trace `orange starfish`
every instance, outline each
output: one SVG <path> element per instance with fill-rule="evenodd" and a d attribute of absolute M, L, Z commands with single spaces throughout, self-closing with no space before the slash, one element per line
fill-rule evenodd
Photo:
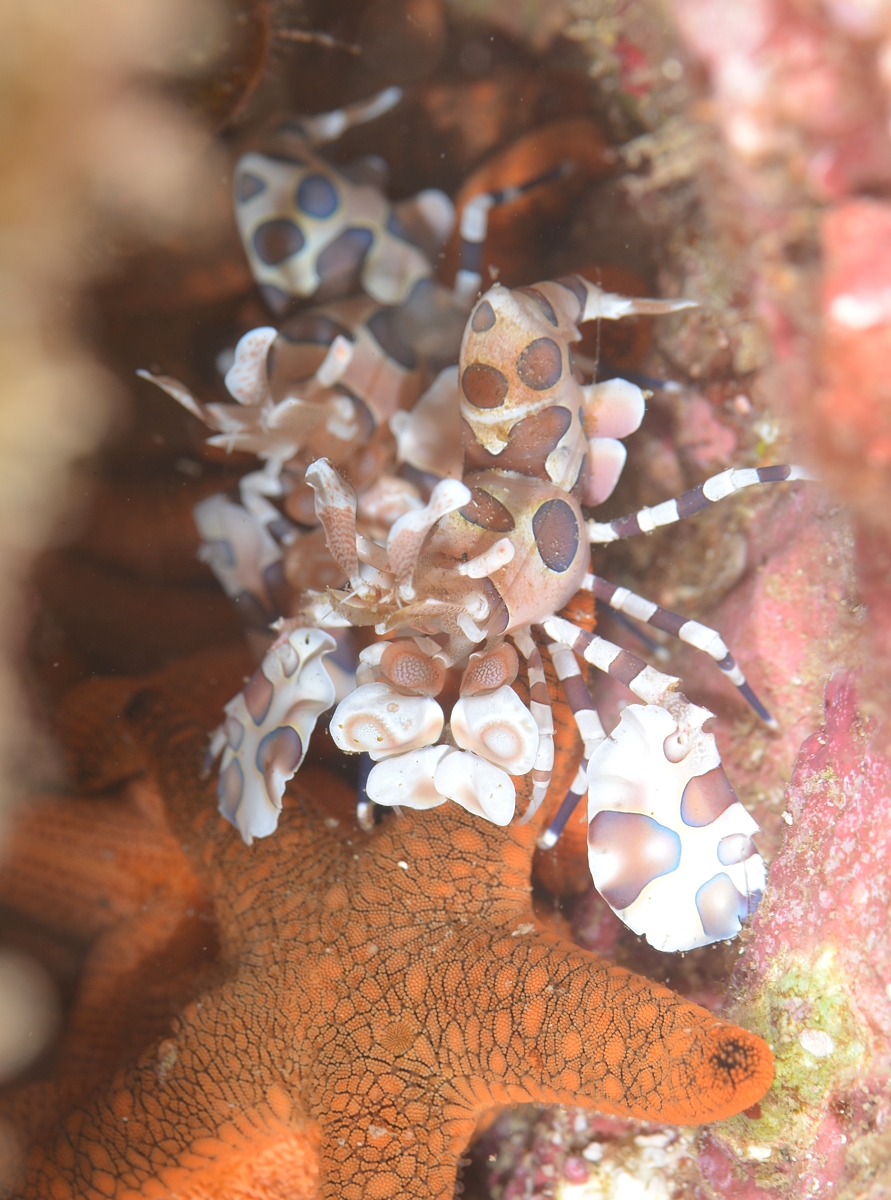
<path fill-rule="evenodd" d="M 91 751 L 85 767 L 95 786 L 144 770 L 139 816 L 133 803 L 67 801 L 70 817 L 59 832 L 39 809 L 22 825 L 8 890 L 51 864 L 50 883 L 108 893 L 107 941 L 86 981 L 92 1022 L 81 1012 L 81 1049 L 89 1040 L 107 1072 L 116 1052 L 97 1019 L 102 1013 L 126 1030 L 135 979 L 148 980 L 148 963 L 183 937 L 204 893 L 212 898 L 226 976 L 183 1007 L 163 1038 L 77 1104 L 31 1154 L 20 1196 L 26 1200 L 161 1199 L 291 1200 L 318 1195 L 345 1200 L 405 1197 L 452 1199 L 458 1161 L 486 1109 L 519 1101 L 559 1102 L 661 1121 L 693 1123 L 720 1119 L 755 1104 L 772 1081 L 772 1056 L 764 1042 L 667 990 L 559 939 L 535 921 L 528 879 L 537 826 L 485 826 L 455 805 L 391 816 L 367 835 L 347 815 L 351 790 L 328 773 L 303 771 L 290 787 L 278 834 L 249 848 L 217 814 L 213 780 L 199 778 L 208 731 L 250 667 L 242 652 L 191 659 L 141 684 L 119 679 L 86 686 L 75 706 L 74 740 Z M 79 863 L 73 831 L 78 822 L 117 848 L 97 858 L 99 882 Z M 104 804 L 108 825 L 95 830 L 96 806 Z M 170 827 L 150 799 L 162 796 Z M 184 985 L 175 970 L 169 996 Z M 65 1104 L 77 1093 L 69 1075 Z"/>

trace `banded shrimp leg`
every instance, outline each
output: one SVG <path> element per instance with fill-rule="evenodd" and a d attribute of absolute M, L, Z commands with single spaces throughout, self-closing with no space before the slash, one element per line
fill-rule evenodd
<path fill-rule="evenodd" d="M 707 508 L 711 505 L 755 484 L 800 481 L 816 481 L 816 477 L 798 464 L 782 464 L 763 468 L 732 468 L 713 476 L 679 496 L 652 507 L 646 507 L 632 514 L 604 523 L 588 520 L 587 525 L 589 541 L 593 544 L 606 544 L 628 537 L 651 532 L 657 528 L 675 523 Z"/>
<path fill-rule="evenodd" d="M 778 723 L 752 689 L 720 634 L 711 627 L 678 614 L 597 575 L 587 574 L 581 584 L 581 589 L 591 592 L 596 600 L 604 602 L 614 610 L 650 625 L 709 655 L 743 698 L 769 728 L 777 730 Z"/>
<path fill-rule="evenodd" d="M 588 761 L 598 745 L 605 740 L 606 734 L 588 687 L 571 646 L 548 638 L 546 646 L 563 693 L 569 705 L 583 748 L 582 758 L 572 783 L 549 825 L 539 836 L 536 843 L 542 850 L 554 846 L 568 821 L 588 790 L 587 773 Z"/>
<path fill-rule="evenodd" d="M 545 619 L 542 628 L 548 640 L 546 644 L 562 689 L 572 712 L 583 746 L 583 758 L 575 779 L 551 822 L 538 838 L 539 848 L 548 849 L 555 844 L 579 802 L 588 791 L 587 763 L 607 736 L 575 655 L 581 655 L 587 662 L 624 683 L 645 704 L 668 708 L 677 720 L 680 729 L 693 718 L 694 731 L 702 722 L 700 715 L 705 711 L 696 707 L 676 690 L 680 680 L 657 670 L 640 659 L 596 634 L 587 632 L 568 620 L 556 616 Z"/>
<path fill-rule="evenodd" d="M 548 639 L 546 644 L 564 695 L 570 707 L 583 745 L 583 755 L 575 778 L 549 825 L 538 838 L 538 847 L 548 849 L 555 845 L 572 814 L 588 790 L 587 766 L 592 754 L 607 736 L 575 654 L 576 648 L 581 653 L 586 647 L 583 638 L 592 638 L 601 644 L 601 661 L 595 663 L 604 670 L 610 650 L 616 653 L 611 665 L 616 664 L 614 670 L 608 672 L 619 678 L 642 698 L 654 694 L 650 684 L 645 695 L 632 687 L 632 681 L 638 676 L 650 671 L 649 677 L 660 682 L 655 694 L 667 695 L 677 686 L 678 679 L 654 670 L 641 660 L 596 635 L 586 633 L 570 622 L 557 617 L 543 623 Z M 557 640 L 551 624 L 558 621 L 565 636 Z"/>
<path fill-rule="evenodd" d="M 589 540 L 594 544 L 605 544 L 678 522 L 748 487 L 760 484 L 805 480 L 812 481 L 816 477 L 797 464 L 782 464 L 763 468 L 731 468 L 712 477 L 678 497 L 607 523 L 587 521 Z M 690 620 L 593 574 L 586 577 L 581 586 L 616 611 L 643 621 L 710 655 L 746 701 L 769 728 L 776 729 L 778 724 L 755 693 L 718 632 L 696 621 Z"/>
<path fill-rule="evenodd" d="M 515 645 L 525 659 L 529 689 L 529 707 L 539 732 L 539 742 L 535 762 L 531 772 L 533 787 L 530 802 L 519 824 L 526 824 L 538 810 L 546 796 L 551 779 L 554 762 L 554 729 L 552 707 L 540 652 L 527 627 L 515 629 L 510 635 Z"/>
<path fill-rule="evenodd" d="M 513 203 L 529 191 L 569 176 L 575 169 L 575 165 L 571 159 L 566 159 L 555 168 L 528 181 L 475 195 L 465 205 L 461 213 L 459 229 L 460 242 L 459 265 L 454 284 L 454 303 L 460 307 L 470 310 L 481 290 L 482 281 L 481 268 L 483 250 L 488 233 L 488 214 L 492 208 Z"/>

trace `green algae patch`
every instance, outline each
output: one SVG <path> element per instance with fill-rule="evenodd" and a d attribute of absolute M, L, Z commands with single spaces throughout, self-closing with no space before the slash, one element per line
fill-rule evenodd
<path fill-rule="evenodd" d="M 756 1180 L 762 1186 L 779 1188 L 788 1184 L 788 1175 L 776 1169 L 785 1161 L 796 1158 L 799 1149 L 811 1145 L 831 1093 L 862 1069 L 868 1056 L 869 1034 L 854 1011 L 844 984 L 844 972 L 832 947 L 824 947 L 815 960 L 803 961 L 790 955 L 766 982 L 755 1002 L 735 1009 L 731 1018 L 764 1038 L 775 1052 L 775 1083 L 759 1105 L 760 1115 L 740 1114 L 714 1126 L 714 1134 L 742 1159 L 757 1163 Z"/>

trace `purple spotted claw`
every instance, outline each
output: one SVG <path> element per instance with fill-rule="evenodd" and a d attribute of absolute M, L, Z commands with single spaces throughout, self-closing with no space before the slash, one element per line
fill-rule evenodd
<path fill-rule="evenodd" d="M 683 951 L 737 935 L 741 921 L 757 908 L 765 882 L 765 866 L 751 838 L 759 827 L 737 799 L 721 764 L 714 737 L 701 729 L 710 712 L 692 705 L 677 693 L 668 700 L 669 707 L 628 705 L 618 726 L 592 754 L 588 768 L 589 861 L 596 888 L 625 923 L 660 951 Z"/>
<path fill-rule="evenodd" d="M 300 766 L 318 717 L 335 702 L 335 688 L 322 659 L 337 647 L 333 637 L 320 629 L 299 628 L 283 632 L 243 689 L 225 707 L 226 719 L 213 735 L 208 757 L 211 761 L 223 752 L 218 785 L 219 812 L 238 828 L 246 844 L 250 845 L 255 837 L 267 837 L 275 831 L 281 811 L 284 788 Z"/>

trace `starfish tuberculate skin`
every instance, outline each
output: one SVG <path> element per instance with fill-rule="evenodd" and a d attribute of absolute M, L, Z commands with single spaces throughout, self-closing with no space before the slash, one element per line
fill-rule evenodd
<path fill-rule="evenodd" d="M 116 760 L 162 801 L 170 866 L 190 876 L 213 906 L 224 974 L 182 1007 L 169 1029 L 134 1061 L 75 1104 L 31 1154 L 19 1195 L 24 1200 L 162 1200 L 299 1200 L 317 1195 L 332 1200 L 451 1200 L 459 1161 L 482 1115 L 494 1106 L 525 1102 L 558 1102 L 657 1121 L 695 1124 L 721 1119 L 755 1104 L 772 1082 L 772 1056 L 765 1042 L 657 985 L 561 940 L 536 920 L 530 903 L 530 865 L 539 823 L 487 826 L 455 805 L 391 814 L 369 834 L 361 831 L 350 814 L 351 788 L 330 770 L 308 768 L 289 786 L 278 834 L 248 847 L 217 814 L 213 780 L 200 774 L 209 731 L 251 667 L 241 650 L 189 660 L 142 683 L 124 680 L 105 686 L 97 709 L 108 739 L 110 697 L 117 688 L 120 716 L 115 727 L 130 749 Z M 89 711 L 89 686 L 79 697 L 78 712 Z M 87 738 L 90 721 L 80 718 L 76 738 Z"/>

